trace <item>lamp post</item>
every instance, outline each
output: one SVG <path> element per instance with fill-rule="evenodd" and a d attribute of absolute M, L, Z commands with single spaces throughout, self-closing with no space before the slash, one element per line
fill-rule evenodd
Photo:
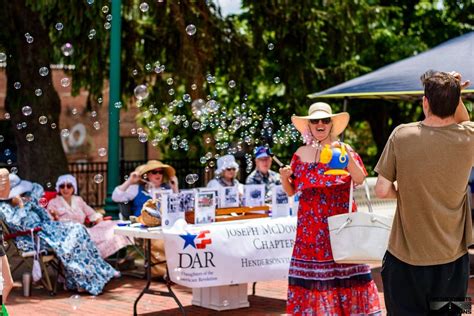
<path fill-rule="evenodd" d="M 115 103 L 120 101 L 120 79 L 121 57 L 121 0 L 112 0 L 112 16 L 110 44 L 110 55 L 109 102 L 108 106 L 109 114 L 108 137 L 107 191 L 107 195 L 105 203 L 105 207 L 106 215 L 110 215 L 114 218 L 118 218 L 118 208 L 111 198 L 113 190 L 119 183 L 119 172 L 120 174 L 119 155 L 120 125 L 120 108 L 114 107 Z"/>

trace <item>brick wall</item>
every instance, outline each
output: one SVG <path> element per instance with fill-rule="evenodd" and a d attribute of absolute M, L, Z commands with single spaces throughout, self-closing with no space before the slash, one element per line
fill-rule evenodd
<path fill-rule="evenodd" d="M 70 129 L 70 136 L 67 138 L 63 138 L 63 146 L 68 158 L 68 162 L 84 161 L 93 162 L 106 161 L 108 156 L 100 157 L 98 153 L 99 147 L 108 148 L 108 98 L 109 90 L 108 81 L 104 85 L 102 105 L 94 109 L 97 114 L 94 118 L 92 112 L 86 110 L 87 91 L 81 91 L 79 95 L 73 97 L 71 94 L 71 87 L 65 87 L 61 86 L 60 82 L 62 78 L 67 77 L 62 70 L 54 69 L 50 69 L 54 86 L 60 97 L 62 109 L 60 120 L 60 129 Z M 130 106 L 127 110 L 122 108 L 120 119 L 120 137 L 134 137 L 131 133 L 131 128 L 137 128 L 135 118 L 139 111 L 135 106 Z M 5 108 L 4 107 L 7 81 L 4 68 L 0 68 L 0 119 L 4 119 Z M 159 159 L 159 152 L 148 142 L 148 159 Z M 100 128 L 96 129 L 93 122 L 99 122 Z"/>

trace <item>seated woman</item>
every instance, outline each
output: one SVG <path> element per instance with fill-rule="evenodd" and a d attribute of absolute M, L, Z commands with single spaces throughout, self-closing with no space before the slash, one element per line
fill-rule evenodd
<path fill-rule="evenodd" d="M 40 248 L 45 249 L 52 248 L 64 267 L 66 288 L 70 290 L 86 291 L 93 295 L 97 295 L 101 293 L 106 283 L 113 277 L 117 277 L 121 274 L 103 260 L 84 226 L 73 222 L 59 222 L 51 220 L 46 210 L 38 205 L 38 201 L 33 195 L 25 203 L 20 196 L 34 189 L 30 182 L 21 180 L 18 176 L 10 174 L 9 178 L 10 192 L 6 201 L 0 201 L 0 215 L 12 232 L 27 230 L 37 227 L 43 228 L 38 234 L 41 243 Z M 24 251 L 30 251 L 34 249 L 32 239 L 28 236 L 17 237 L 17 246 Z"/>
<path fill-rule="evenodd" d="M 115 188 L 112 194 L 112 201 L 119 203 L 126 203 L 131 202 L 132 204 L 131 208 L 134 216 L 139 216 L 144 203 L 152 198 L 151 193 L 152 189 L 170 189 L 175 193 L 179 193 L 178 182 L 174 168 L 159 161 L 155 160 L 150 160 L 144 165 L 139 166 L 133 171 L 125 182 Z"/>
<path fill-rule="evenodd" d="M 91 223 L 92 222 L 96 224 L 90 228 L 87 228 L 91 238 L 97 247 L 102 258 L 106 258 L 113 254 L 122 248 L 133 243 L 126 236 L 114 235 L 114 228 L 118 221 L 103 221 L 103 216 L 85 203 L 82 197 L 78 196 L 77 181 L 75 177 L 69 174 L 66 174 L 59 177 L 56 183 L 56 190 L 58 194 L 55 198 L 49 201 L 47 208 L 53 219 L 63 222 L 68 221 L 84 224 L 87 217 Z"/>
<path fill-rule="evenodd" d="M 243 193 L 243 185 L 236 178 L 239 168 L 239 166 L 235 160 L 234 155 L 227 155 L 220 157 L 217 161 L 217 168 L 215 172 L 215 178 L 208 182 L 207 187 L 210 188 L 217 188 L 233 186 L 238 186 L 239 194 L 242 195 Z"/>
<path fill-rule="evenodd" d="M 8 296 L 10 292 L 13 287 L 13 280 L 10 269 L 8 260 L 5 252 L 4 245 L 2 226 L 0 224 L 0 294 L 2 297 L 2 301 L 3 305 L 7 300 Z M 8 200 L 10 190 L 9 183 L 9 173 L 7 169 L 2 168 L 0 171 L 0 201 Z"/>
<path fill-rule="evenodd" d="M 145 202 L 152 198 L 152 189 L 170 189 L 175 193 L 179 192 L 178 185 L 178 181 L 174 168 L 159 161 L 155 160 L 150 160 L 144 165 L 139 166 L 132 172 L 127 180 L 121 185 L 115 188 L 112 195 L 112 201 L 124 203 L 131 202 L 131 208 L 134 216 L 139 216 Z M 152 267 L 152 275 L 156 277 L 163 277 L 166 273 L 166 263 L 156 264 L 156 263 L 164 261 L 165 257 L 164 240 L 152 240 L 151 244 L 152 262 L 155 263 Z"/>

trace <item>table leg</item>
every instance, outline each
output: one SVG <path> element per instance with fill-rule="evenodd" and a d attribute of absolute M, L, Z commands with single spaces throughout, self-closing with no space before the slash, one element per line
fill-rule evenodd
<path fill-rule="evenodd" d="M 187 315 L 186 314 L 185 310 L 181 303 L 177 297 L 172 290 L 171 286 L 171 282 L 169 278 L 168 268 L 167 271 L 167 276 L 165 281 L 168 291 L 159 291 L 150 289 L 151 279 L 152 279 L 151 272 L 151 266 L 153 265 L 151 262 L 151 239 L 146 239 L 145 244 L 145 256 L 146 254 L 145 262 L 145 266 L 146 272 L 147 282 L 145 287 L 135 301 L 134 306 L 134 316 L 137 316 L 137 306 L 139 301 L 145 293 L 148 294 L 172 297 L 178 305 L 183 316 Z"/>

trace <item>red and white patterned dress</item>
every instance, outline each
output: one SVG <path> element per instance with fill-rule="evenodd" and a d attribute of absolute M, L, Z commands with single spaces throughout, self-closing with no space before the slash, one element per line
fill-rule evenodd
<path fill-rule="evenodd" d="M 294 183 L 296 191 L 301 192 L 299 203 L 296 240 L 290 265 L 287 307 L 287 313 L 293 315 L 381 315 L 378 292 L 368 265 L 352 264 L 338 264 L 334 262 L 330 244 L 327 217 L 334 215 L 348 212 L 351 176 L 345 176 L 323 175 L 328 169 L 326 164 L 303 162 L 297 154 L 292 157 L 291 167 L 295 176 Z M 356 160 L 363 166 L 362 159 L 355 153 Z M 353 211 L 356 207 L 354 202 Z"/>

